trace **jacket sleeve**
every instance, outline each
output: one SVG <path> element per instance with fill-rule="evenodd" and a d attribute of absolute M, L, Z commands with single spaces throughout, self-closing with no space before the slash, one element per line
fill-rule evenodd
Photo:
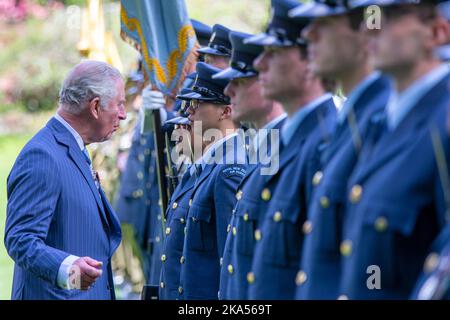
<path fill-rule="evenodd" d="M 233 165 L 231 166 L 226 166 L 220 169 L 215 183 L 214 198 L 216 214 L 216 227 L 217 243 L 219 256 L 222 256 L 227 235 L 227 225 L 229 224 L 233 210 L 237 201 L 236 196 L 237 188 L 245 173 L 245 165 Z"/>
<path fill-rule="evenodd" d="M 57 276 L 60 265 L 69 254 L 55 248 L 48 246 L 45 242 L 54 214 L 61 191 L 61 185 L 55 160 L 45 151 L 35 148 L 22 153 L 18 158 L 8 178 L 7 185 L 8 200 L 5 233 L 5 246 L 9 254 L 18 266 L 53 284 L 57 285 Z"/>

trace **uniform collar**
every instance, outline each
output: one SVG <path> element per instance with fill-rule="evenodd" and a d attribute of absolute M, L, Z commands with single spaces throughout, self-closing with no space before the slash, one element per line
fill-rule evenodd
<path fill-rule="evenodd" d="M 327 93 L 317 98 L 304 106 L 297 111 L 292 117 L 288 117 L 281 131 L 281 135 L 282 141 L 285 146 L 289 144 L 293 136 L 306 117 L 314 110 L 323 103 L 328 100 L 333 98 L 331 94 Z"/>
<path fill-rule="evenodd" d="M 446 64 L 441 64 L 417 80 L 400 94 L 395 90 L 393 90 L 386 107 L 387 123 L 390 130 L 394 130 L 420 100 L 423 97 L 440 81 L 449 73 L 450 67 Z"/>
<path fill-rule="evenodd" d="M 85 145 L 82 138 L 76 130 L 63 118 L 57 113 L 54 116 L 54 118 L 60 122 L 72 135 L 75 139 L 77 143 L 80 148 L 80 150 L 84 150 L 85 149 Z"/>
<path fill-rule="evenodd" d="M 338 124 L 343 124 L 348 115 L 353 108 L 355 103 L 361 96 L 367 88 L 373 84 L 377 80 L 381 77 L 381 73 L 379 71 L 375 71 L 369 75 L 354 88 L 350 93 L 344 103 L 340 111 L 337 116 L 337 120 Z"/>

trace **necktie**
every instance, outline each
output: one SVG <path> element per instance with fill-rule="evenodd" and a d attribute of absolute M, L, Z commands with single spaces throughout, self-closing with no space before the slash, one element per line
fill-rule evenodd
<path fill-rule="evenodd" d="M 87 163 L 88 163 L 91 173 L 92 176 L 94 181 L 97 188 L 97 190 L 100 186 L 100 184 L 98 174 L 94 169 L 93 171 L 92 163 L 88 152 L 86 148 L 85 147 L 82 151 L 83 154 Z"/>

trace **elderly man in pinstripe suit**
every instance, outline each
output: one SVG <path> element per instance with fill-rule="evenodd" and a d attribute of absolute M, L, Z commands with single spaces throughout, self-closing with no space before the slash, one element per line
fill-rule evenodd
<path fill-rule="evenodd" d="M 97 175 L 92 167 L 86 145 L 107 140 L 119 126 L 120 121 L 126 118 L 124 85 L 120 72 L 105 63 L 85 60 L 73 68 L 64 81 L 60 93 L 59 107 L 55 115 L 27 144 L 18 157 L 7 180 L 8 201 L 5 234 L 5 245 L 9 254 L 15 262 L 12 299 L 115 299 L 111 265 L 111 258 L 121 240 L 120 224 L 103 191 Z"/>

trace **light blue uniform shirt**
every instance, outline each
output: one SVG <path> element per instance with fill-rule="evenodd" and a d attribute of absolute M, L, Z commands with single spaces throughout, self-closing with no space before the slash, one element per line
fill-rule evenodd
<path fill-rule="evenodd" d="M 327 93 L 309 103 L 296 112 L 292 117 L 288 117 L 281 131 L 281 136 L 282 142 L 284 146 L 288 145 L 296 131 L 303 121 L 310 113 L 327 100 L 332 98 L 331 94 Z"/>
<path fill-rule="evenodd" d="M 450 68 L 447 64 L 442 64 L 429 72 L 417 80 L 400 94 L 395 90 L 393 90 L 386 107 L 387 123 L 390 130 L 395 130 L 399 124 L 407 115 L 422 97 L 423 97 L 440 81 L 450 72 Z"/>
<path fill-rule="evenodd" d="M 381 77 L 381 73 L 379 71 L 375 71 L 368 76 L 353 89 L 348 96 L 344 103 L 342 108 L 337 116 L 337 122 L 340 124 L 344 123 L 348 115 L 353 108 L 354 105 L 364 91 L 377 80 Z"/>

